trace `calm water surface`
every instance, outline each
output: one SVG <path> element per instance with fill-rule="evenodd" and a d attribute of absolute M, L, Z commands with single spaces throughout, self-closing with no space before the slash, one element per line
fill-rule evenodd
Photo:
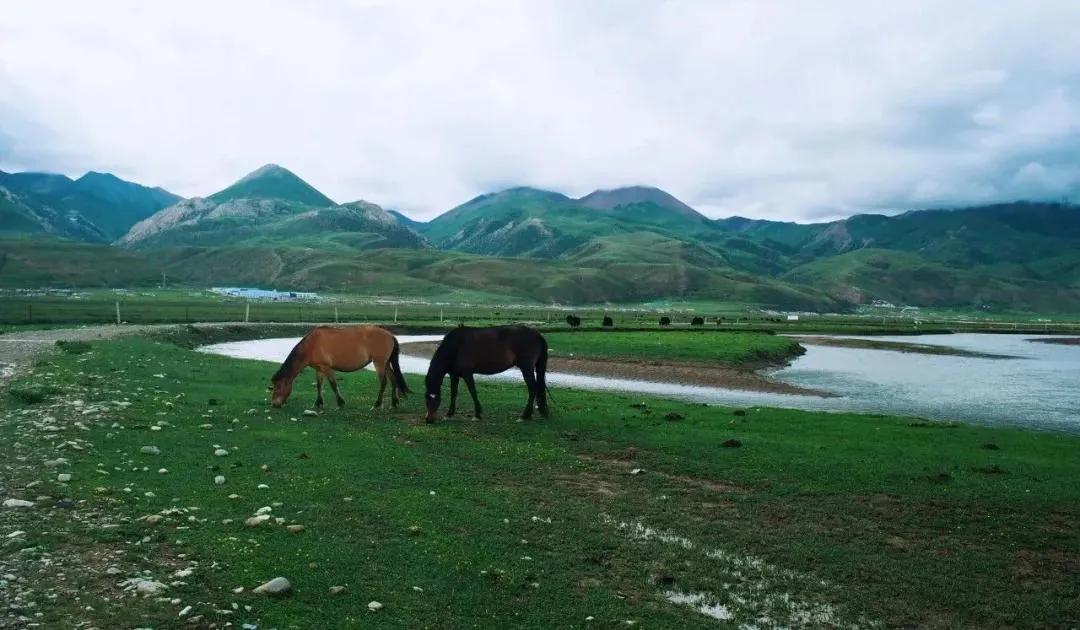
<path fill-rule="evenodd" d="M 1030 336 L 977 334 L 956 334 L 863 338 L 949 346 L 968 350 L 1017 357 L 1013 359 L 987 359 L 807 345 L 807 353 L 786 368 L 770 373 L 777 380 L 839 394 L 837 398 L 826 398 L 752 392 L 710 387 L 552 373 L 548 385 L 668 396 L 695 401 L 734 405 L 762 405 L 820 410 L 873 412 L 979 423 L 1021 426 L 1080 434 L 1080 347 L 1029 342 Z M 277 338 L 209 345 L 200 350 L 238 358 L 281 362 L 300 338 Z M 402 369 L 407 373 L 425 374 L 428 360 L 402 354 Z M 402 343 L 440 340 L 442 335 L 398 336 Z M 516 370 L 499 375 L 481 378 L 521 381 Z"/>

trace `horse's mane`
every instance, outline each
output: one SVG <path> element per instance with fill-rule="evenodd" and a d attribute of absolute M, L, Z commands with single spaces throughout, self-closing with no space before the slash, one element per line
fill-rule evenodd
<path fill-rule="evenodd" d="M 272 382 L 276 382 L 288 376 L 293 373 L 297 362 L 299 362 L 301 353 L 300 349 L 306 337 L 296 344 L 272 378 Z"/>

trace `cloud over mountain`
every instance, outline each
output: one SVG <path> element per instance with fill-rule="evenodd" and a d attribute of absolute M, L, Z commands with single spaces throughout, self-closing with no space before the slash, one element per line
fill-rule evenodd
<path fill-rule="evenodd" d="M 862 211 L 1079 196 L 1080 187 L 1080 13 L 1072 2 L 750 3 L 329 3 L 165 3 L 97 2 L 14 3 L 0 26 L 0 165 L 3 170 L 109 171 L 129 180 L 154 182 L 187 197 L 225 187 L 235 173 L 249 171 L 269 159 L 296 169 L 333 199 L 365 198 L 426 218 L 486 191 L 524 184 L 573 195 L 645 182 L 663 188 L 709 216 L 821 219 Z"/>

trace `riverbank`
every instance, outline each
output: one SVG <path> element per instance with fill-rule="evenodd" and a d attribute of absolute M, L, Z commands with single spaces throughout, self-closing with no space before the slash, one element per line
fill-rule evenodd
<path fill-rule="evenodd" d="M 548 371 L 586 376 L 641 380 L 662 383 L 671 383 L 769 393 L 824 397 L 833 396 L 829 392 L 790 384 L 775 380 L 754 370 L 757 363 L 749 364 L 744 368 L 728 367 L 723 364 L 695 361 L 636 360 L 617 358 L 574 358 L 555 355 L 548 360 Z M 433 342 L 402 343 L 402 352 L 429 360 L 438 344 Z"/>
<path fill-rule="evenodd" d="M 1013 359 L 1013 356 L 980 352 L 947 346 L 861 338 L 794 335 L 790 337 L 802 344 L 847 348 L 869 349 L 932 355 L 995 359 Z"/>
<path fill-rule="evenodd" d="M 376 381 L 368 371 L 340 378 L 349 406 L 312 417 L 304 413 L 314 393 L 310 378 L 302 378 L 283 410 L 266 407 L 266 365 L 188 351 L 170 342 L 124 339 L 91 343 L 77 354 L 54 354 L 0 395 L 0 437 L 9 449 L 0 471 L 3 499 L 25 500 L 27 507 L 0 507 L 0 574 L 15 575 L 0 592 L 4 623 L 15 627 L 222 626 L 299 627 L 379 626 L 684 627 L 717 623 L 810 626 L 1070 626 L 1080 622 L 1075 577 L 1080 561 L 1080 501 L 1077 437 L 879 416 L 706 406 L 629 394 L 560 390 L 549 421 L 515 423 L 523 399 L 520 384 L 483 383 L 486 419 L 424 425 L 419 395 L 396 411 L 368 412 Z M 292 595 L 278 599 L 251 593 L 274 576 L 289 579 Z"/>
<path fill-rule="evenodd" d="M 1047 338 L 1043 338 L 1029 339 L 1028 341 L 1036 343 L 1040 343 L 1060 345 L 1080 345 L 1080 337 L 1049 337 Z"/>

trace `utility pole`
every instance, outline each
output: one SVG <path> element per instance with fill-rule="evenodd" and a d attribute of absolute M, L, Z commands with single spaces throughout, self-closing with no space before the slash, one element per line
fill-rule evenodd
<path fill-rule="evenodd" d="M 121 319 L 119 301 L 115 301 L 116 324 L 116 325 L 120 325 L 121 323 Z"/>
<path fill-rule="evenodd" d="M 245 311 L 244 322 L 247 323 L 249 322 L 250 308 L 250 302 L 246 302 L 245 305 Z"/>

